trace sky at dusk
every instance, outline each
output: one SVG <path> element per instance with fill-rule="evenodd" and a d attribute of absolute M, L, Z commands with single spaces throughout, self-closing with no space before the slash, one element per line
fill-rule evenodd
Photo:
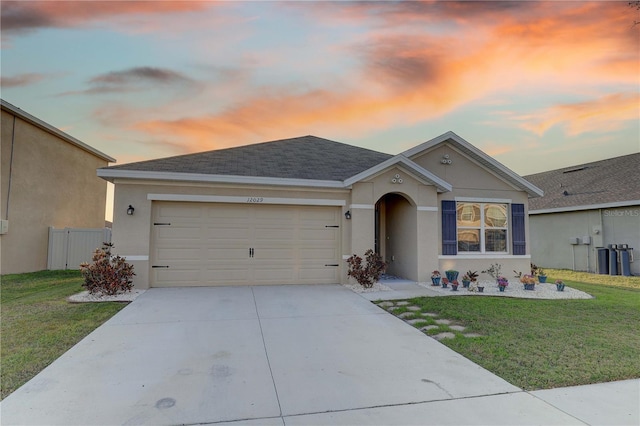
<path fill-rule="evenodd" d="M 625 1 L 477 2 L 317 2 L 77 1 L 14 2 L 2 0 L 1 94 L 2 98 L 124 163 L 300 136 L 309 134 L 396 155 L 451 129 L 516 172 L 523 175 L 640 151 L 640 25 L 633 26 L 640 14 Z"/>

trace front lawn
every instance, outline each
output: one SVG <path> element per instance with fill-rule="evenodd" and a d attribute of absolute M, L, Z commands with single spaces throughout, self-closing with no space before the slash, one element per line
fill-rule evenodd
<path fill-rule="evenodd" d="M 553 270 L 549 272 L 549 283 L 561 277 L 568 286 L 587 292 L 596 298 L 588 300 L 550 300 L 491 297 L 436 297 L 411 299 L 411 303 L 420 307 L 422 312 L 432 312 L 466 326 L 468 332 L 480 334 L 484 337 L 466 338 L 459 332 L 454 339 L 444 339 L 442 343 L 511 383 L 526 390 L 554 388 L 636 378 L 640 378 L 640 277 L 626 278 L 622 287 L 574 282 L 567 279 L 572 275 Z M 612 284 L 607 276 L 601 276 L 607 284 Z"/>
<path fill-rule="evenodd" d="M 0 384 L 0 395 L 2 399 L 33 377 L 88 334 L 111 317 L 127 304 L 114 302 L 73 304 L 66 302 L 66 297 L 84 290 L 81 286 L 83 281 L 79 271 L 44 271 L 26 274 L 6 275 L 1 277 L 1 290 L 0 297 L 2 345 L 0 351 L 0 367 L 2 372 Z"/>

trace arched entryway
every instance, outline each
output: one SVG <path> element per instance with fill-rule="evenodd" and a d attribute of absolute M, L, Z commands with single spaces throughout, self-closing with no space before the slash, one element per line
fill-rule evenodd
<path fill-rule="evenodd" d="M 386 274 L 417 281 L 417 257 L 416 253 L 417 243 L 417 217 L 415 204 L 406 197 L 398 193 L 388 193 L 379 199 L 375 206 L 375 251 L 380 254 L 389 265 Z"/>

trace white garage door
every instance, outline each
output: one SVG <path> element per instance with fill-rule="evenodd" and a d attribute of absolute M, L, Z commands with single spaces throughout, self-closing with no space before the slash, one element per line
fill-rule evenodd
<path fill-rule="evenodd" d="M 340 207 L 207 203 L 153 202 L 152 234 L 151 285 L 155 287 L 237 285 L 302 284 L 323 284 L 339 282 Z"/>

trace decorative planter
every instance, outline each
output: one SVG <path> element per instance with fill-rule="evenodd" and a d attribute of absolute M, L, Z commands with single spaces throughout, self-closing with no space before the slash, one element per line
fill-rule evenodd
<path fill-rule="evenodd" d="M 452 291 L 458 291 L 458 285 L 452 285 Z"/>
<path fill-rule="evenodd" d="M 479 286 L 478 288 L 478 292 L 483 293 L 484 291 L 484 287 Z"/>
<path fill-rule="evenodd" d="M 524 284 L 524 289 L 527 290 L 535 290 L 535 284 Z"/>
<path fill-rule="evenodd" d="M 434 286 L 438 286 L 440 285 L 441 277 L 433 277 L 431 278 L 432 282 L 433 287 Z"/>
<path fill-rule="evenodd" d="M 470 281 L 468 280 L 462 280 L 463 288 L 468 288 L 470 284 Z"/>
<path fill-rule="evenodd" d="M 504 292 L 506 287 L 507 286 L 499 286 L 499 290 L 500 292 Z"/>
<path fill-rule="evenodd" d="M 556 284 L 557 290 L 558 291 L 564 291 L 565 285 L 566 284 Z"/>
<path fill-rule="evenodd" d="M 442 287 L 443 288 L 448 288 L 448 284 L 444 282 L 443 281 L 441 285 Z"/>
<path fill-rule="evenodd" d="M 546 283 L 547 276 L 540 276 L 542 275 L 538 276 L 538 279 L 540 283 Z"/>
<path fill-rule="evenodd" d="M 457 280 L 459 273 L 458 271 L 445 271 L 446 277 L 450 282 Z"/>

